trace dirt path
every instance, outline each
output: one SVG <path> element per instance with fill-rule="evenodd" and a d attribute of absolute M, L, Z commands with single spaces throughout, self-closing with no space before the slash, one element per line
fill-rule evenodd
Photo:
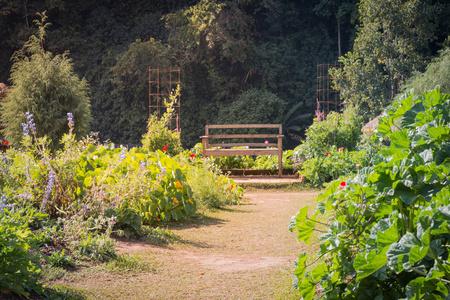
<path fill-rule="evenodd" d="M 121 253 L 132 253 L 154 265 L 155 271 L 135 274 L 111 275 L 107 273 L 98 274 L 93 281 L 88 278 L 62 283 L 70 286 L 86 289 L 96 299 L 295 299 L 299 297 L 291 287 L 294 267 L 293 263 L 299 253 L 308 249 L 297 243 L 295 235 L 287 230 L 291 216 L 297 213 L 302 206 L 314 202 L 317 193 L 247 193 L 243 204 L 209 213 L 203 218 L 178 224 L 168 228 L 179 238 L 178 242 L 164 247 L 160 247 L 140 242 L 120 242 L 117 247 Z"/>

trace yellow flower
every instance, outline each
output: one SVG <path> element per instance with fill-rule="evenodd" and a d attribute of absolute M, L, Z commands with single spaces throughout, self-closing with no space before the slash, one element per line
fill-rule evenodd
<path fill-rule="evenodd" d="M 174 197 L 174 201 L 177 205 L 179 202 L 176 197 L 175 199 Z"/>
<path fill-rule="evenodd" d="M 184 187 L 183 186 L 178 180 L 176 183 L 175 181 L 175 186 L 180 189 Z"/>

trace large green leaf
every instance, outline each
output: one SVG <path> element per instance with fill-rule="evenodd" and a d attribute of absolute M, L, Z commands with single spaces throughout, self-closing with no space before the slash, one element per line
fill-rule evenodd
<path fill-rule="evenodd" d="M 305 275 L 306 269 L 306 262 L 309 256 L 306 252 L 299 254 L 298 258 L 295 263 L 296 263 L 296 268 L 294 272 L 295 276 L 297 277 L 299 281 L 302 281 Z"/>
<path fill-rule="evenodd" d="M 381 268 L 388 262 L 388 258 L 386 257 L 386 253 L 390 247 L 388 246 L 379 251 L 373 250 L 367 253 L 363 252 L 359 253 L 355 258 L 353 265 L 357 273 L 357 279 L 356 277 L 357 282 L 361 281 L 364 278 L 372 274 Z"/>
<path fill-rule="evenodd" d="M 316 286 L 315 283 L 313 283 L 307 280 L 304 280 L 298 285 L 299 289 L 301 296 L 302 294 L 303 300 L 310 300 L 314 299 L 315 289 Z"/>
<path fill-rule="evenodd" d="M 397 243 L 392 244 L 386 254 L 390 264 L 395 270 L 398 273 L 402 272 L 404 269 L 409 270 L 417 262 L 427 255 L 429 246 L 424 244 L 415 236 L 412 233 L 408 232 L 400 239 L 401 240 Z"/>
<path fill-rule="evenodd" d="M 410 281 L 406 287 L 406 292 L 408 299 L 446 299 L 448 298 L 443 298 L 438 294 L 441 293 L 446 296 L 447 296 L 449 292 L 447 286 L 441 281 L 437 279 L 427 279 L 424 277 L 419 277 Z"/>

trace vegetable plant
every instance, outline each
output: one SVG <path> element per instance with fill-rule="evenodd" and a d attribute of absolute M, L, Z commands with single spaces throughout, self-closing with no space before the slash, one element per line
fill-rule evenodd
<path fill-rule="evenodd" d="M 335 181 L 318 197 L 317 211 L 308 216 L 308 207 L 303 207 L 291 221 L 290 230 L 298 230 L 298 240 L 310 244 L 314 232 L 320 232 L 318 252 L 313 256 L 303 253 L 299 255 L 295 272 L 294 286 L 298 288 L 304 299 L 320 298 L 331 299 L 448 299 L 450 286 L 450 263 L 449 258 L 450 236 L 450 104 L 449 95 L 441 94 L 438 89 L 414 98 L 412 94 L 399 100 L 380 118 L 377 135 L 379 141 L 389 139 L 388 145 L 380 149 L 380 160 L 372 167 L 361 168 L 356 176 Z"/>

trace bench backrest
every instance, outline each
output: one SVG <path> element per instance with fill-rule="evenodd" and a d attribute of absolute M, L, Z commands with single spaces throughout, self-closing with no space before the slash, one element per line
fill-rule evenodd
<path fill-rule="evenodd" d="M 278 147 L 280 146 L 279 142 L 275 143 L 267 143 L 263 142 L 259 143 L 250 142 L 236 143 L 209 143 L 209 140 L 214 139 L 252 139 L 256 138 L 263 139 L 275 139 L 273 138 L 282 139 L 282 124 L 227 124 L 225 125 L 205 125 L 205 136 L 201 138 L 206 138 L 207 144 L 207 148 L 214 147 L 219 147 L 226 148 L 247 146 L 250 147 Z M 255 128 L 259 129 L 270 128 L 278 128 L 278 134 L 210 134 L 210 129 L 246 129 L 248 128 Z"/>
<path fill-rule="evenodd" d="M 278 176 L 282 177 L 282 124 L 228 124 L 226 125 L 205 125 L 205 136 L 200 137 L 202 138 L 203 157 L 211 156 L 247 155 L 278 155 Z M 278 134 L 216 134 L 210 135 L 210 129 L 241 129 L 244 128 L 278 128 Z M 277 143 L 269 143 L 264 142 L 258 143 L 251 142 L 243 143 L 226 143 L 210 144 L 209 139 L 252 139 L 256 138 L 263 139 L 277 139 Z M 220 149 L 220 148 L 243 147 L 250 147 L 246 149 Z M 221 147 L 218 149 L 210 149 L 215 147 Z"/>

